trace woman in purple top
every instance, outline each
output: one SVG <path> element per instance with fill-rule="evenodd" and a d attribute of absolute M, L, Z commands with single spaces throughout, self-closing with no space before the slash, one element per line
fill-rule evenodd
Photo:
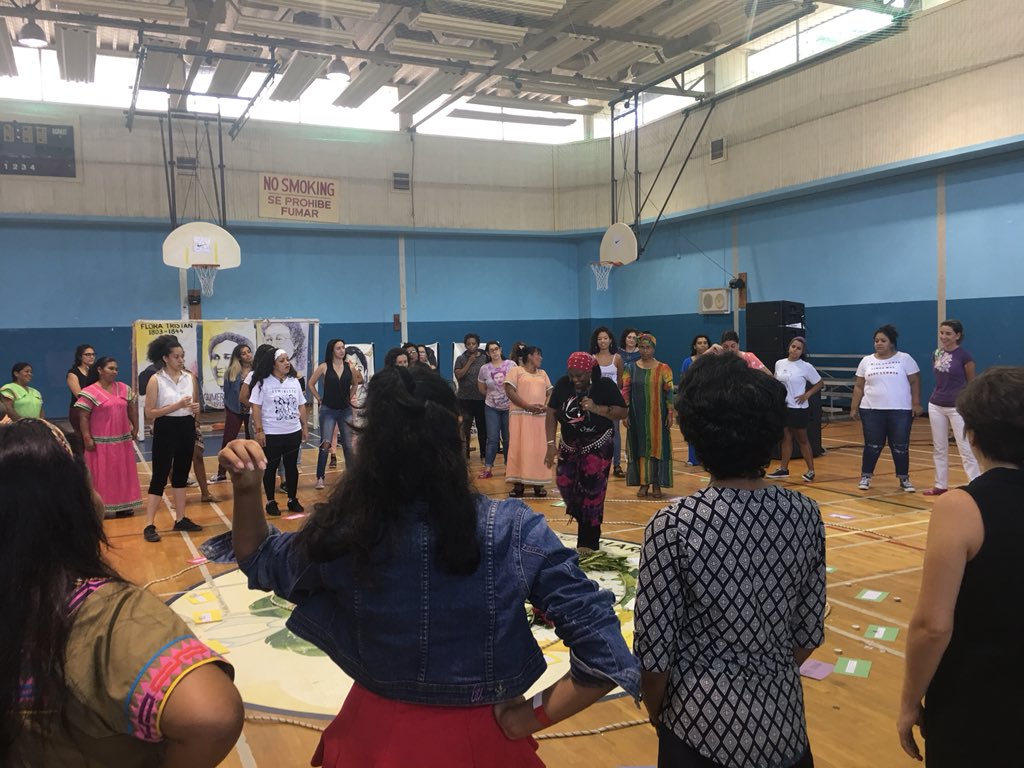
<path fill-rule="evenodd" d="M 933 367 L 936 385 L 929 401 L 928 410 L 933 442 L 933 456 L 935 467 L 935 487 L 923 492 L 924 496 L 938 496 L 948 491 L 948 434 L 951 426 L 968 480 L 973 481 L 980 473 L 979 465 L 972 452 L 965 433 L 963 420 L 955 407 L 957 396 L 975 376 L 975 363 L 969 352 L 960 346 L 964 335 L 962 324 L 958 320 L 948 319 L 940 324 L 938 333 L 939 345 L 934 354 Z"/>

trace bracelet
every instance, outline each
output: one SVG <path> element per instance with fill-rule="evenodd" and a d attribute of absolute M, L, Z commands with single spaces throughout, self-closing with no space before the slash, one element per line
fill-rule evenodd
<path fill-rule="evenodd" d="M 555 441 L 553 440 L 549 440 L 548 442 L 547 440 L 547 445 L 554 445 L 555 443 Z"/>
<path fill-rule="evenodd" d="M 533 697 L 532 701 L 533 713 L 538 722 L 540 722 L 543 728 L 551 727 L 552 722 L 544 707 L 543 700 L 543 692 L 539 692 Z"/>

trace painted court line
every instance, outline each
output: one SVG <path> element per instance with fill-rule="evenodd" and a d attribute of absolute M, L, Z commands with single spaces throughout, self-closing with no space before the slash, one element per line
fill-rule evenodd
<path fill-rule="evenodd" d="M 839 587 L 869 581 L 874 581 L 878 579 L 918 572 L 922 570 L 924 566 L 915 566 L 897 570 L 866 575 L 848 580 L 829 583 L 827 588 Z"/>
<path fill-rule="evenodd" d="M 843 550 L 853 548 L 863 547 L 878 544 L 890 543 L 890 544 L 903 542 L 903 540 L 922 537 L 927 535 L 927 532 L 922 532 L 909 535 L 877 539 L 846 544 L 842 544 L 829 547 L 829 551 Z M 925 549 L 916 547 L 910 547 L 923 553 Z"/>
<path fill-rule="evenodd" d="M 834 599 L 830 595 L 828 602 L 834 606 L 841 606 L 852 610 L 856 612 L 882 620 L 887 625 L 893 625 L 905 628 L 909 627 L 908 623 L 875 611 L 868 609 L 864 606 Z"/>

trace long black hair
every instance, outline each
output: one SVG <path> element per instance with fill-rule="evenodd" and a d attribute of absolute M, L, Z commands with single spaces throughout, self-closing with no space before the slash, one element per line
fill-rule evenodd
<path fill-rule="evenodd" d="M 599 334 L 603 332 L 607 334 L 610 340 L 608 352 L 614 354 L 619 351 L 614 334 L 607 326 L 598 326 L 593 332 L 590 339 L 590 353 L 596 355 L 599 351 L 598 338 Z"/>
<path fill-rule="evenodd" d="M 254 391 L 256 387 L 273 374 L 274 367 L 276 363 L 275 348 L 271 347 L 260 357 L 257 363 L 254 357 L 253 377 L 250 388 L 250 392 Z M 299 376 L 294 366 L 289 361 L 289 371 L 287 375 L 293 377 Z"/>
<path fill-rule="evenodd" d="M 66 702 L 71 698 L 65 676 L 66 647 L 73 621 L 67 602 L 78 578 L 119 578 L 100 555 L 106 542 L 100 514 L 94 505 L 87 472 L 81 456 L 73 456 L 68 441 L 56 427 L 37 419 L 24 419 L 0 427 L 0 572 L 5 594 L 5 616 L 0 625 L 0 765 L 9 765 L 12 747 L 21 729 L 20 709 L 57 710 L 56 722 L 64 722 Z M 33 680 L 29 703 L 22 700 L 22 682 Z"/>
<path fill-rule="evenodd" d="M 480 561 L 480 548 L 476 532 L 476 514 L 460 432 L 458 402 L 450 386 L 437 373 L 425 367 L 405 368 L 391 365 L 370 379 L 365 409 L 366 425 L 360 429 L 359 449 L 326 503 L 319 505 L 298 535 L 298 542 L 312 562 L 327 562 L 342 556 L 354 556 L 357 569 L 368 576 L 371 560 L 407 521 L 408 507 L 417 502 L 426 502 L 428 520 L 434 532 L 438 559 L 443 569 L 454 574 L 475 573 Z"/>
<path fill-rule="evenodd" d="M 77 367 L 82 365 L 84 352 L 89 349 L 96 349 L 90 344 L 79 344 L 75 350 L 73 367 Z"/>

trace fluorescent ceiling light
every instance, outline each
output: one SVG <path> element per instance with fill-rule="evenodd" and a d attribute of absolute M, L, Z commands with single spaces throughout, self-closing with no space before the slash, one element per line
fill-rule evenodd
<path fill-rule="evenodd" d="M 471 19 L 428 13 L 420 13 L 408 26 L 413 29 L 446 33 L 456 37 L 473 40 L 484 39 L 498 42 L 515 43 L 521 43 L 525 37 L 527 32 L 525 28 L 487 22 Z"/>
<path fill-rule="evenodd" d="M 573 107 L 585 107 L 589 105 L 589 100 L 585 98 L 581 97 L 568 97 L 568 104 Z"/>
<path fill-rule="evenodd" d="M 230 59 L 217 59 L 213 76 L 207 89 L 207 94 L 236 96 L 246 81 L 253 68 L 254 63 Z M 256 58 L 262 53 L 262 49 L 258 47 L 227 44 L 223 52 L 228 54 Z"/>
<path fill-rule="evenodd" d="M 536 116 L 520 115 L 492 112 L 484 112 L 473 110 L 455 109 L 448 113 L 450 117 L 498 122 L 539 125 L 554 127 L 565 127 L 573 124 L 577 121 L 572 118 L 549 118 Z"/>
<path fill-rule="evenodd" d="M 439 96 L 451 90 L 464 76 L 463 72 L 459 71 L 440 69 L 434 75 L 407 94 L 392 108 L 392 112 L 414 114 L 424 108 Z"/>
<path fill-rule="evenodd" d="M 17 40 L 20 45 L 31 48 L 41 48 L 48 45 L 48 41 L 44 32 L 40 26 L 33 21 L 29 20 L 22 27 L 18 34 Z"/>
<path fill-rule="evenodd" d="M 55 43 L 60 79 L 69 82 L 94 82 L 97 51 L 95 28 L 55 24 Z"/>
<path fill-rule="evenodd" d="M 326 54 L 312 53 L 301 51 L 294 52 L 284 73 L 269 97 L 271 101 L 297 101 L 302 94 L 313 82 L 328 65 L 332 57 Z"/>
<path fill-rule="evenodd" d="M 58 0 L 57 5 L 60 10 L 69 10 L 92 14 L 125 18 L 140 19 L 150 21 L 187 22 L 187 13 L 185 8 L 156 2 L 143 2 L 139 0 Z"/>
<path fill-rule="evenodd" d="M 632 43 L 623 43 L 615 42 L 601 46 L 593 52 L 597 59 L 579 71 L 584 77 L 602 78 L 611 77 L 631 64 L 652 54 L 656 49 L 648 46 Z"/>
<path fill-rule="evenodd" d="M 665 0 L 630 0 L 626 2 L 616 2 L 609 9 L 595 17 L 591 22 L 592 26 L 611 28 L 617 28 L 655 7 L 662 4 Z M 674 12 L 679 13 L 678 6 Z"/>
<path fill-rule="evenodd" d="M 180 55 L 161 51 L 152 51 L 147 49 L 146 51 L 140 83 L 140 88 L 147 89 L 166 89 L 174 72 L 174 68 L 180 64 L 181 60 Z M 169 44 L 163 40 L 159 44 Z M 155 43 L 151 39 L 149 43 Z"/>
<path fill-rule="evenodd" d="M 562 10 L 565 4 L 565 0 L 452 0 L 458 4 L 498 11 L 540 16 L 550 16 Z"/>
<path fill-rule="evenodd" d="M 346 63 L 340 58 L 336 57 L 331 63 L 326 74 L 326 78 L 330 81 L 335 82 L 349 82 L 351 78 L 349 69 Z"/>
<path fill-rule="evenodd" d="M 602 107 L 597 105 L 590 105 L 586 100 L 582 100 L 582 105 L 568 105 L 558 102 L 510 97 L 490 96 L 478 95 L 469 100 L 469 104 L 533 111 L 554 112 L 574 114 L 595 114 L 602 111 Z"/>
<path fill-rule="evenodd" d="M 235 25 L 235 31 L 254 34 L 274 38 L 282 38 L 299 41 L 316 42 L 339 45 L 347 47 L 354 45 L 354 38 L 351 33 L 309 25 L 297 24 L 289 22 L 242 16 L 240 14 Z"/>
<path fill-rule="evenodd" d="M 621 91 L 611 86 L 606 89 L 587 86 L 579 86 L 563 84 L 551 84 L 543 82 L 534 82 L 525 79 L 518 81 L 521 87 L 510 81 L 503 83 L 501 87 L 508 88 L 514 88 L 523 92 L 548 94 L 571 97 L 587 98 L 607 102 L 619 96 Z"/>
<path fill-rule="evenodd" d="M 546 72 L 587 49 L 599 41 L 597 37 L 578 35 L 568 35 L 540 48 L 536 53 L 528 56 L 525 62 L 519 66 L 523 69 L 538 72 Z"/>
<path fill-rule="evenodd" d="M 369 20 L 375 19 L 380 9 L 379 3 L 360 0 L 277 0 L 276 4 L 282 7 L 294 10 L 311 12 L 323 16 L 340 16 L 352 19 Z M 247 1 L 244 5 L 251 6 L 255 4 Z"/>
<path fill-rule="evenodd" d="M 483 48 L 442 44 L 397 37 L 390 43 L 389 51 L 396 54 L 437 58 L 443 58 L 458 61 L 493 61 L 496 56 L 495 51 Z"/>
<path fill-rule="evenodd" d="M 355 108 L 361 105 L 381 87 L 388 83 L 401 67 L 398 63 L 387 62 L 365 62 L 363 67 L 337 99 L 333 103 L 337 106 L 351 108 Z"/>
<path fill-rule="evenodd" d="M 0 77 L 6 76 L 15 77 L 19 75 L 8 25 L 6 19 L 0 17 Z"/>

